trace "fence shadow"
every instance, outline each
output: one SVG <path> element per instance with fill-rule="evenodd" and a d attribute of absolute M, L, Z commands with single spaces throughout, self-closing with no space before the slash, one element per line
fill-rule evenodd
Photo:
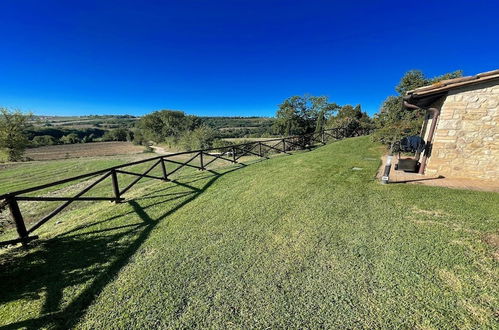
<path fill-rule="evenodd" d="M 164 192 L 168 187 L 128 201 L 131 210 L 115 216 L 72 229 L 52 239 L 38 242 L 34 248 L 27 250 L 17 248 L 0 255 L 0 263 L 2 270 L 0 274 L 0 304 L 23 300 L 44 300 L 38 315 L 27 315 L 24 320 L 5 325 L 0 325 L 0 329 L 11 329 L 26 328 L 30 329 L 49 328 L 72 328 L 83 315 L 87 308 L 102 290 L 130 260 L 160 221 L 166 218 L 197 198 L 203 193 L 220 177 L 243 167 L 241 166 L 219 173 L 212 171 L 208 173 L 204 184 L 197 180 L 186 183 L 178 182 L 183 190 L 177 194 Z M 151 217 L 146 210 L 161 204 L 165 209 L 159 216 Z M 133 213 L 137 214 L 135 223 L 123 225 L 120 221 L 124 217 Z M 106 229 L 87 230 L 93 225 L 107 223 Z M 66 303 L 64 295 L 73 296 L 72 292 L 80 291 L 83 285 L 84 289 Z M 192 186 L 193 182 L 198 183 L 199 187 Z M 173 206 L 171 201 L 177 201 Z"/>

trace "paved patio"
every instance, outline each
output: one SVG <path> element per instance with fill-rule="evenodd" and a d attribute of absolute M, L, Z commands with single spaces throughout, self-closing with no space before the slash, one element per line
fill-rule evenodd
<path fill-rule="evenodd" d="M 404 183 L 411 184 L 421 184 L 425 185 L 446 187 L 456 189 L 464 189 L 486 191 L 499 192 L 499 182 L 472 179 L 456 178 L 445 178 L 445 177 L 421 175 L 416 173 L 408 173 L 403 171 L 395 170 L 395 166 L 398 162 L 398 157 L 394 155 L 392 162 L 392 166 L 389 178 L 389 183 L 394 184 L 400 184 Z M 382 163 L 377 176 L 379 180 L 382 175 L 386 161 L 386 155 L 382 159 Z"/>

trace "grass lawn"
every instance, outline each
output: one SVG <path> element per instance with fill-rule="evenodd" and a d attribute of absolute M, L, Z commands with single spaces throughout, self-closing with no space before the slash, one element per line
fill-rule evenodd
<path fill-rule="evenodd" d="M 187 171 L 177 179 L 180 185 L 148 180 L 130 191 L 128 202 L 116 205 L 106 202 L 79 204 L 39 229 L 41 237 L 30 249 L 12 248 L 0 252 L 0 324 L 7 328 L 74 327 L 87 329 L 106 328 L 198 327 L 227 328 L 269 327 L 318 328 L 497 328 L 499 315 L 499 194 L 413 185 L 379 185 L 374 178 L 382 151 L 365 136 L 334 143 L 309 152 L 279 157 L 245 166 L 222 167 L 210 172 Z"/>

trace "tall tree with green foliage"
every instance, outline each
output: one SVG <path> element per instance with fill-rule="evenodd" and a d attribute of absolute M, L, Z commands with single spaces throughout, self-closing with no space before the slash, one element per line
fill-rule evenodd
<path fill-rule="evenodd" d="M 188 130 L 192 130 L 200 125 L 200 119 L 194 116 L 188 115 L 181 111 L 165 110 L 156 111 L 141 118 L 141 119 L 138 125 L 141 130 L 143 135 L 146 140 L 151 140 L 157 142 L 163 141 L 168 137 L 172 137 L 179 138 L 183 132 Z"/>
<path fill-rule="evenodd" d="M 327 128 L 333 128 L 340 129 L 339 132 L 343 138 L 369 134 L 373 130 L 374 126 L 373 120 L 369 116 L 366 112 L 363 112 L 360 105 L 356 105 L 355 107 L 351 105 L 344 105 L 339 108 L 336 114 L 330 118 L 327 122 Z"/>
<path fill-rule="evenodd" d="M 412 70 L 405 73 L 398 85 L 394 87 L 398 95 L 392 95 L 387 97 L 384 102 L 379 113 L 376 114 L 374 118 L 376 127 L 376 131 L 373 136 L 375 140 L 383 143 L 389 145 L 405 136 L 416 135 L 418 134 L 422 124 L 424 112 L 406 109 L 403 105 L 403 97 L 409 91 L 421 87 L 433 84 L 443 80 L 455 78 L 462 76 L 462 71 L 455 71 L 439 76 L 431 78 L 426 77 L 422 71 L 418 70 Z"/>
<path fill-rule="evenodd" d="M 33 117 L 31 113 L 25 114 L 18 110 L 12 111 L 6 108 L 0 108 L 0 148 L 6 149 L 7 155 L 9 161 L 17 161 L 21 160 L 25 150 L 29 143 L 29 141 L 25 130 L 30 127 L 30 121 Z"/>
<path fill-rule="evenodd" d="M 327 96 L 294 96 L 290 97 L 280 104 L 276 116 L 276 121 L 274 124 L 274 128 L 277 133 L 285 135 L 295 135 L 311 133 L 318 130 L 321 130 L 327 120 L 334 111 L 338 109 L 338 105 L 334 103 L 329 103 Z"/>

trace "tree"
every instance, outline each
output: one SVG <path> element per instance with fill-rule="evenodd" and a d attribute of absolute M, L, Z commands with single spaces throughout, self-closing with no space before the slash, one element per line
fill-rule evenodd
<path fill-rule="evenodd" d="M 292 96 L 279 105 L 274 126 L 275 131 L 279 134 L 288 135 L 297 135 L 310 133 L 321 129 L 333 111 L 334 111 L 339 107 L 334 103 L 329 103 L 328 98 L 324 96 Z"/>
<path fill-rule="evenodd" d="M 340 129 L 339 132 L 343 138 L 364 135 L 370 133 L 374 127 L 373 121 L 366 112 L 362 112 L 360 104 L 354 107 L 351 105 L 345 105 L 340 107 L 336 115 L 331 117 L 327 122 L 327 127 Z"/>
<path fill-rule="evenodd" d="M 12 111 L 5 108 L 0 108 L 0 148 L 6 149 L 9 161 L 17 161 L 21 160 L 24 152 L 29 143 L 25 130 L 30 127 L 30 121 L 33 117 L 31 113 L 25 114 L 18 110 Z"/>
<path fill-rule="evenodd" d="M 192 130 L 200 125 L 200 118 L 193 116 L 187 116 L 183 111 L 162 110 L 160 111 L 156 111 L 141 118 L 139 122 L 138 126 L 142 131 L 144 138 L 148 140 L 152 140 L 158 142 L 164 141 L 168 137 L 172 137 L 179 138 L 182 134 L 184 132 L 188 130 Z"/>
<path fill-rule="evenodd" d="M 403 105 L 403 97 L 409 91 L 421 87 L 433 84 L 443 80 L 456 78 L 462 76 L 462 71 L 455 71 L 439 76 L 431 78 L 426 77 L 420 70 L 412 70 L 405 73 L 398 85 L 394 88 L 398 95 L 392 95 L 387 97 L 384 102 L 379 113 L 375 115 L 374 120 L 376 128 L 376 132 L 373 136 L 375 140 L 383 143 L 389 145 L 405 136 L 417 135 L 421 126 L 424 114 L 422 111 L 412 110 L 405 109 Z"/>

